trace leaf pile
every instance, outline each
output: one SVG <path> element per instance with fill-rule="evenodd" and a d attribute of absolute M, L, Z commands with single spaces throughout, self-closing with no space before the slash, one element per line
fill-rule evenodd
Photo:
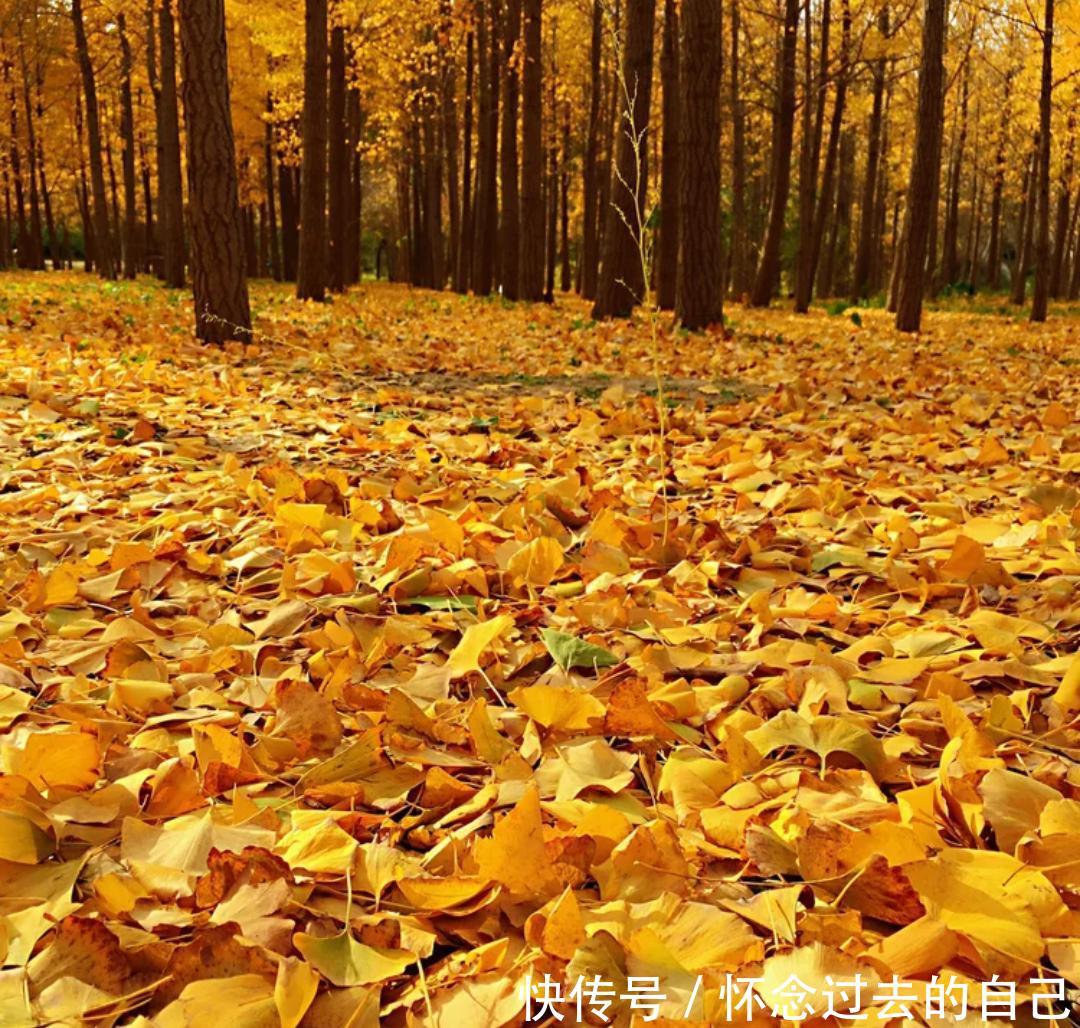
<path fill-rule="evenodd" d="M 589 325 L 574 301 L 549 310 L 373 287 L 323 308 L 296 305 L 278 288 L 258 288 L 259 342 L 215 351 L 189 342 L 185 304 L 148 284 L 107 287 L 63 276 L 6 278 L 0 362 L 0 949 L 0 1019 L 7 1026 L 62 1022 L 204 1025 L 228 1010 L 245 1025 L 520 1024 L 524 978 L 661 977 L 667 1018 L 681 1019 L 698 975 L 697 1020 L 718 1021 L 725 975 L 755 978 L 767 1003 L 791 974 L 819 989 L 825 977 L 1017 979 L 1022 1004 L 1041 969 L 1080 987 L 1080 555 L 1080 400 L 1070 323 L 1023 328 L 1000 317 L 935 313 L 918 343 L 891 333 L 879 311 L 851 320 L 735 310 L 732 339 L 661 334 L 656 355 L 646 325 Z M 654 358 L 669 378 L 656 390 Z"/>

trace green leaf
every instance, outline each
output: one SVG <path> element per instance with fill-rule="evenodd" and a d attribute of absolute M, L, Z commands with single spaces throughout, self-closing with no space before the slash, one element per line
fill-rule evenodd
<path fill-rule="evenodd" d="M 297 949 L 310 964 L 332 984 L 339 987 L 349 987 L 373 984 L 401 975 L 408 966 L 417 960 L 413 953 L 403 950 L 369 946 L 357 942 L 347 930 L 341 934 L 328 937 L 318 937 L 304 933 L 297 933 L 293 940 Z"/>
<path fill-rule="evenodd" d="M 619 663 L 618 658 L 608 650 L 581 640 L 574 636 L 552 629 L 542 629 L 541 635 L 546 648 L 558 665 L 565 671 L 575 667 L 592 668 L 609 667 Z"/>
<path fill-rule="evenodd" d="M 475 613 L 477 609 L 477 597 L 469 595 L 462 596 L 418 596 L 409 598 L 401 603 L 405 606 L 419 606 L 428 610 L 437 611 L 453 611 L 464 610 Z"/>

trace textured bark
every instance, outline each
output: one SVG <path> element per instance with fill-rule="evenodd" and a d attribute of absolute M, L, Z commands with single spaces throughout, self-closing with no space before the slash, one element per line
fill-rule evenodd
<path fill-rule="evenodd" d="M 9 161 L 15 194 L 16 228 L 16 258 L 18 266 L 27 267 L 27 258 L 30 249 L 21 158 L 18 142 L 19 137 L 17 103 L 14 83 L 11 76 L 12 70 L 11 62 L 5 59 L 3 63 L 3 73 L 9 101 Z"/>
<path fill-rule="evenodd" d="M 523 0 L 522 137 L 521 188 L 521 220 L 520 296 L 527 300 L 539 300 L 544 296 L 545 236 L 543 193 L 544 161 L 542 126 L 542 75 L 541 32 L 542 0 Z"/>
<path fill-rule="evenodd" d="M 902 331 L 915 332 L 920 328 L 931 220 L 935 218 L 940 174 L 944 85 L 944 56 L 947 0 L 926 0 L 924 8 L 915 141 L 908 189 L 901 274 L 897 299 L 896 328 Z"/>
<path fill-rule="evenodd" d="M 675 0 L 664 0 L 663 30 L 659 62 L 662 93 L 662 131 L 660 217 L 656 256 L 656 305 L 663 310 L 675 309 L 680 249 L 679 240 L 681 218 L 680 197 L 682 186 L 680 179 L 680 90 L 687 88 L 687 83 L 680 84 L 679 37 L 679 16 Z M 688 81 L 691 89 L 696 85 L 693 75 Z M 694 155 L 690 154 L 687 159 L 694 160 Z"/>
<path fill-rule="evenodd" d="M 681 145 L 678 194 L 679 238 L 676 313 L 681 324 L 692 331 L 722 322 L 723 270 L 720 199 L 721 185 L 720 124 L 719 104 L 722 81 L 721 6 L 714 0 L 683 0 L 681 12 L 681 50 L 679 64 L 681 107 Z"/>
<path fill-rule="evenodd" d="M 131 80 L 132 62 L 132 53 L 126 30 L 126 19 L 122 12 L 117 15 L 117 26 L 121 51 L 120 86 L 122 165 L 124 196 L 123 263 L 123 276 L 133 280 L 136 276 L 139 256 L 138 251 L 136 195 L 134 117 Z"/>
<path fill-rule="evenodd" d="M 350 170 L 347 176 L 345 255 L 346 259 L 346 284 L 359 284 L 362 273 L 362 208 L 363 178 L 362 159 L 359 149 L 363 124 L 360 92 L 356 89 L 350 89 L 346 99 L 348 137 L 347 144 L 347 155 Z"/>
<path fill-rule="evenodd" d="M 19 36 L 19 53 L 22 76 L 24 107 L 26 126 L 26 145 L 29 218 L 25 267 L 39 270 L 45 268 L 40 197 L 38 186 L 38 154 L 32 94 L 34 76 L 27 59 L 20 23 Z"/>
<path fill-rule="evenodd" d="M 328 121 L 328 199 L 329 215 L 327 285 L 332 292 L 340 293 L 344 291 L 346 282 L 346 235 L 347 223 L 345 213 L 347 203 L 348 169 L 346 112 L 346 60 L 345 31 L 343 26 L 335 25 L 330 31 Z"/>
<path fill-rule="evenodd" d="M 615 172 L 610 206 L 607 213 L 598 290 L 592 313 L 593 318 L 628 317 L 636 304 L 644 301 L 646 287 L 641 251 L 645 228 L 648 179 L 648 132 L 653 62 L 653 27 L 656 0 L 628 0 L 626 7 L 626 25 L 620 81 L 620 128 L 616 143 Z"/>
<path fill-rule="evenodd" d="M 251 321 L 244 265 L 243 221 L 238 196 L 238 184 L 230 103 L 224 8 L 224 0 L 181 0 L 179 8 L 192 239 L 191 261 L 197 338 L 209 342 L 251 338 Z"/>
<path fill-rule="evenodd" d="M 298 299 L 325 300 L 327 268 L 326 196 L 327 188 L 327 33 L 328 23 L 327 0 L 305 0 L 305 33 L 304 88 L 302 131 L 302 159 L 300 189 L 300 235 L 297 292 Z"/>
<path fill-rule="evenodd" d="M 111 246 L 102 154 L 100 116 L 94 71 L 89 53 L 82 11 L 82 0 L 70 0 L 76 52 L 80 68 L 85 108 L 85 115 L 93 204 L 93 218 L 95 233 L 95 263 L 102 278 L 115 279 L 116 273 Z"/>
<path fill-rule="evenodd" d="M 146 72 L 154 110 L 154 127 L 155 167 L 160 169 L 162 160 L 161 153 L 161 88 L 157 60 L 157 18 L 154 0 L 146 0 L 145 19 L 145 50 Z M 146 254 L 147 270 L 163 277 L 163 264 L 160 258 L 159 242 L 152 211 L 152 175 L 149 162 L 143 153 L 144 189 L 146 196 L 147 220 Z M 160 184 L 157 202 L 160 206 Z"/>
<path fill-rule="evenodd" d="M 602 83 L 602 31 L 603 9 L 601 0 L 593 0 L 591 22 L 589 106 L 583 167 L 583 221 L 580 278 L 580 292 L 585 299 L 595 299 L 599 267 L 599 221 L 601 214 L 599 207 L 599 151 L 601 124 L 600 119 Z"/>
<path fill-rule="evenodd" d="M 185 280 L 185 237 L 176 66 L 175 29 L 170 0 L 160 0 L 159 15 L 161 116 L 160 129 L 159 194 L 159 216 L 161 225 L 164 275 L 165 284 L 173 288 L 183 288 Z"/>
<path fill-rule="evenodd" d="M 1042 56 L 1040 98 L 1040 145 L 1037 170 L 1037 209 L 1035 239 L 1035 277 L 1030 321 L 1043 322 L 1047 318 L 1051 271 L 1050 234 L 1050 174 L 1053 73 L 1054 0 L 1045 0 L 1042 34 Z"/>
<path fill-rule="evenodd" d="M 961 93 L 957 123 L 957 131 L 949 168 L 946 208 L 943 238 L 941 272 L 938 285 L 951 285 L 958 280 L 960 266 L 958 248 L 961 178 L 968 130 L 970 51 L 973 35 L 969 37 L 968 50 L 964 57 L 961 78 Z"/>
<path fill-rule="evenodd" d="M 506 0 L 502 20 L 502 96 L 501 119 L 500 172 L 501 201 L 500 222 L 499 274 L 503 295 L 509 300 L 517 300 L 519 296 L 521 247 L 520 224 L 521 213 L 518 177 L 518 128 L 519 68 L 516 55 L 521 29 L 521 0 Z"/>
<path fill-rule="evenodd" d="M 445 56 L 441 65 L 441 139 L 446 178 L 449 230 L 449 237 L 446 264 L 447 276 L 452 282 L 455 276 L 461 235 L 461 198 L 459 182 L 457 105 L 456 100 L 456 68 L 452 57 Z M 452 18 L 449 0 L 440 0 L 440 31 L 443 37 L 449 39 L 452 28 Z"/>
<path fill-rule="evenodd" d="M 571 288 L 571 270 L 569 240 L 569 200 L 570 162 L 570 137 L 571 115 L 569 102 L 564 102 L 563 106 L 561 159 L 560 174 L 560 287 L 563 292 L 568 292 Z"/>
<path fill-rule="evenodd" d="M 800 6 L 799 0 L 785 0 L 780 59 L 780 70 L 778 92 L 774 114 L 774 135 L 771 166 L 771 193 L 767 227 L 750 301 L 753 306 L 764 307 L 770 303 L 780 270 L 780 249 L 783 237 L 785 216 L 791 181 L 791 164 L 794 121 L 797 35 Z"/>

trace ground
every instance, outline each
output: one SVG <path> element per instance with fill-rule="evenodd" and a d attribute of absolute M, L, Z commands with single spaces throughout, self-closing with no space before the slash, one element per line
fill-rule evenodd
<path fill-rule="evenodd" d="M 759 1024 L 800 1009 L 821 1012 L 831 980 L 862 975 L 876 1024 L 900 1017 L 877 993 L 893 976 L 922 988 L 933 973 L 969 984 L 975 1009 L 990 976 L 1019 982 L 1020 1005 L 1030 1004 L 1037 972 L 1080 986 L 1080 656 L 1080 318 L 1060 309 L 1041 327 L 996 307 L 932 311 L 919 338 L 897 334 L 883 310 L 754 311 L 730 307 L 727 335 L 672 333 L 665 319 L 594 324 L 579 301 L 532 307 L 373 283 L 327 305 L 299 305 L 283 286 L 254 286 L 255 342 L 210 349 L 192 341 L 190 300 L 146 280 L 109 286 L 75 273 L 0 279 L 0 767 L 0 921 L 7 952 L 0 993 L 5 1026 L 98 1017 L 195 1025 L 234 1006 L 250 1025 L 520 1024 L 525 980 L 613 982 L 616 1015 L 629 1024 L 628 975 L 660 977 L 660 1013 L 678 1023 L 723 1021 L 731 975 L 751 979 Z M 791 1000 L 791 974 L 815 995 Z"/>

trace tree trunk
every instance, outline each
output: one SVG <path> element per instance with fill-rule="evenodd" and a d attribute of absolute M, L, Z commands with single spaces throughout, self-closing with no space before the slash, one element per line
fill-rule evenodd
<path fill-rule="evenodd" d="M 305 39 L 300 224 L 300 237 L 297 297 L 321 302 L 325 299 L 327 267 L 326 198 L 327 188 L 327 27 L 328 21 L 327 0 L 305 0 Z"/>
<path fill-rule="evenodd" d="M 959 276 L 959 258 L 958 247 L 961 179 L 968 125 L 970 58 L 965 54 L 961 79 L 961 93 L 957 135 L 950 164 L 943 238 L 941 275 L 938 284 L 945 286 L 955 284 Z"/>
<path fill-rule="evenodd" d="M 794 123 L 797 35 L 800 6 L 799 0 L 784 0 L 783 34 L 780 53 L 780 77 L 774 117 L 774 136 L 771 165 L 771 179 L 772 185 L 767 228 L 750 301 L 753 306 L 764 307 L 769 305 L 780 272 L 780 251 L 784 230 L 785 216 L 791 181 L 791 161 Z"/>
<path fill-rule="evenodd" d="M 524 65 L 522 75 L 522 126 L 520 295 L 527 300 L 541 300 L 544 295 L 545 234 L 543 196 L 544 168 L 542 98 L 542 0 L 523 0 Z"/>
<path fill-rule="evenodd" d="M 565 293 L 571 290 L 571 272 L 569 238 L 569 199 L 571 114 L 569 101 L 563 101 L 562 138 L 560 176 L 560 289 Z"/>
<path fill-rule="evenodd" d="M 358 284 L 362 275 L 362 207 L 363 179 L 362 156 L 359 150 L 363 125 L 363 115 L 359 89 L 349 89 L 346 100 L 348 133 L 347 156 L 350 171 L 347 176 L 346 220 L 347 224 L 345 240 L 346 254 L 346 280 L 348 284 Z"/>
<path fill-rule="evenodd" d="M 123 274 L 126 279 L 136 278 L 138 264 L 137 205 L 135 162 L 134 116 L 131 83 L 132 53 L 126 30 L 126 18 L 122 12 L 117 15 L 117 26 L 121 51 L 120 112 L 123 187 L 124 191 Z"/>
<path fill-rule="evenodd" d="M 664 0 L 664 22 L 659 63 L 662 92 L 662 130 L 660 220 L 656 257 L 656 305 L 663 310 L 675 309 L 680 249 L 680 224 L 682 215 L 680 195 L 682 187 L 680 180 L 680 91 L 697 86 L 696 76 L 691 76 L 687 82 L 680 83 L 679 39 L 679 17 L 675 0 Z M 709 153 L 701 156 L 708 165 L 712 147 Z M 701 113 L 694 113 L 690 118 L 699 119 Z"/>
<path fill-rule="evenodd" d="M 477 0 L 476 10 L 477 32 L 477 58 L 479 69 L 477 176 L 475 205 L 472 285 L 474 293 L 479 296 L 490 295 L 494 265 L 494 237 L 497 230 L 497 202 L 498 58 L 499 45 L 498 32 L 497 0 Z"/>
<path fill-rule="evenodd" d="M 160 0 L 159 17 L 160 54 L 161 130 L 159 176 L 159 215 L 161 226 L 165 285 L 174 288 L 183 288 L 185 281 L 184 209 L 182 179 L 177 88 L 175 30 L 170 0 Z"/>
<path fill-rule="evenodd" d="M 441 64 L 441 102 L 442 106 L 441 129 L 442 150 L 445 160 L 449 225 L 449 246 L 447 254 L 447 276 L 452 282 L 455 277 L 461 237 L 461 201 L 459 187 L 457 106 L 456 101 L 456 69 L 452 57 L 444 57 Z M 446 39 L 450 38 L 452 19 L 449 0 L 440 0 L 441 31 Z"/>
<path fill-rule="evenodd" d="M 1064 159 L 1059 179 L 1058 195 L 1055 218 L 1054 243 L 1050 281 L 1050 296 L 1055 299 L 1061 296 L 1063 289 L 1063 278 L 1064 260 L 1068 242 L 1071 199 L 1071 183 L 1073 171 L 1075 142 L 1076 113 L 1074 108 L 1069 109 L 1067 124 L 1067 138 Z"/>
<path fill-rule="evenodd" d="M 81 72 L 85 111 L 93 201 L 93 217 L 95 232 L 95 263 L 101 276 L 106 279 L 116 279 L 116 271 L 111 248 L 102 154 L 100 117 L 93 66 L 90 59 L 82 11 L 82 0 L 71 0 L 71 12 L 73 24 L 75 47 Z"/>
<path fill-rule="evenodd" d="M 506 0 L 502 21 L 502 90 L 500 168 L 501 199 L 500 248 L 500 279 L 504 297 L 516 301 L 520 296 L 520 267 L 522 244 L 520 233 L 521 205 L 518 183 L 518 110 L 519 74 L 516 51 L 521 30 L 521 0 Z"/>
<path fill-rule="evenodd" d="M 266 116 L 264 122 L 264 183 L 269 239 L 269 256 L 272 277 L 277 281 L 281 281 L 283 276 L 276 210 L 273 123 L 273 98 L 269 89 L 266 94 L 265 103 Z"/>
<path fill-rule="evenodd" d="M 181 0 L 179 8 L 192 239 L 192 272 L 197 337 L 206 342 L 220 343 L 230 339 L 249 339 L 252 333 L 247 284 L 244 272 L 244 231 L 239 199 L 229 85 L 224 0 Z"/>
<path fill-rule="evenodd" d="M 468 293 L 472 261 L 472 249 L 474 230 L 474 210 L 472 200 L 472 149 L 475 66 L 475 44 L 473 31 L 469 31 L 466 38 L 466 74 L 464 94 L 463 123 L 462 219 L 459 247 L 455 257 L 454 290 L 460 293 Z"/>
<path fill-rule="evenodd" d="M 1011 279 L 1010 302 L 1016 305 L 1021 305 L 1025 302 L 1027 273 L 1031 259 L 1031 250 L 1036 211 L 1038 185 L 1037 181 L 1038 163 L 1040 148 L 1040 133 L 1036 132 L 1030 156 L 1026 162 L 1018 229 L 1017 247 Z"/>
<path fill-rule="evenodd" d="M 871 289 L 873 258 L 877 220 L 877 191 L 881 146 L 886 62 L 884 57 L 879 57 L 873 64 L 873 91 L 872 108 L 867 137 L 866 167 L 860 204 L 860 222 L 855 264 L 852 277 L 852 299 L 857 302 L 869 296 Z M 883 4 L 880 14 L 878 26 L 883 37 L 888 38 L 888 8 Z"/>
<path fill-rule="evenodd" d="M 346 282 L 345 255 L 347 167 L 346 82 L 346 58 L 345 31 L 343 25 L 334 25 L 330 32 L 329 61 L 328 138 L 328 209 L 327 284 L 331 292 L 340 293 L 344 291 Z"/>
<path fill-rule="evenodd" d="M 1042 58 L 1040 96 L 1040 145 L 1037 174 L 1037 211 L 1035 241 L 1035 277 L 1030 321 L 1043 322 L 1047 319 L 1051 272 L 1050 235 L 1050 176 L 1053 68 L 1054 0 L 1045 0 L 1042 36 Z"/>
<path fill-rule="evenodd" d="M 656 0 L 627 0 L 623 60 L 619 80 L 621 102 L 611 203 L 607 213 L 597 297 L 592 310 L 592 318 L 628 317 L 636 304 L 644 302 L 646 295 L 646 272 L 644 256 L 644 234 L 648 217 L 646 209 L 648 186 L 648 135 L 653 59 L 653 27 Z"/>
<path fill-rule="evenodd" d="M 741 94 L 740 69 L 740 0 L 731 0 L 731 50 L 729 84 L 729 101 L 732 123 L 732 178 L 731 247 L 730 262 L 732 289 L 738 298 L 746 297 L 752 287 L 752 281 L 746 205 L 746 167 L 745 144 L 746 125 L 745 110 Z"/>
<path fill-rule="evenodd" d="M 681 103 L 679 179 L 677 197 L 679 236 L 676 313 L 682 326 L 693 331 L 723 322 L 723 270 L 721 209 L 720 99 L 722 80 L 721 6 L 714 0 L 683 0 L 680 18 L 679 90 Z"/>
<path fill-rule="evenodd" d="M 38 187 L 38 165 L 37 134 L 35 130 L 32 96 L 32 72 L 26 57 L 20 25 L 19 52 L 23 83 L 24 110 L 26 118 L 26 137 L 27 175 L 29 190 L 29 229 L 27 238 L 28 248 L 25 266 L 37 270 L 45 268 L 40 198 Z"/>
<path fill-rule="evenodd" d="M 600 118 L 602 82 L 602 31 L 603 13 L 602 0 L 593 0 L 591 20 L 589 105 L 583 171 L 583 218 L 581 264 L 580 274 L 582 298 L 595 299 L 599 267 L 599 221 L 601 215 L 598 204 L 599 194 L 598 167 L 601 126 Z"/>
<path fill-rule="evenodd" d="M 936 216 L 937 186 L 940 176 L 944 82 L 943 58 L 945 45 L 947 0 L 925 0 L 921 50 L 915 142 L 908 188 L 901 275 L 897 301 L 896 328 L 902 331 L 913 332 L 920 328 L 931 221 Z"/>
<path fill-rule="evenodd" d="M 282 268 L 284 281 L 296 282 L 299 262 L 299 219 L 298 178 L 297 169 L 282 162 L 279 157 L 278 168 L 279 193 L 281 200 L 282 244 Z"/>
<path fill-rule="evenodd" d="M 999 290 L 1001 283 L 1001 265 L 1002 261 L 1001 246 L 1001 221 L 1006 164 L 1006 145 L 1009 123 L 1011 118 L 1010 103 L 1013 77 L 1015 73 L 1011 68 L 1006 74 L 1005 79 L 997 146 L 994 163 L 994 174 L 991 197 L 990 236 L 988 258 L 989 283 L 992 290 Z"/>

